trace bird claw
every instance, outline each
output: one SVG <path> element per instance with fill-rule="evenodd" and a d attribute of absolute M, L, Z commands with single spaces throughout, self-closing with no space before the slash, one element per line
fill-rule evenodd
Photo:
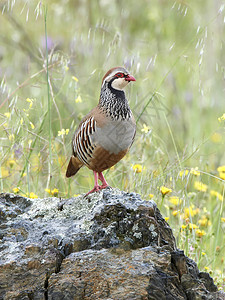
<path fill-rule="evenodd" d="M 92 193 L 96 192 L 100 192 L 100 190 L 104 189 L 110 186 L 107 184 L 103 184 L 100 186 L 101 185 L 95 186 L 94 187 L 94 188 L 88 192 L 85 196 L 85 197 Z"/>
<path fill-rule="evenodd" d="M 101 191 L 100 190 L 100 186 L 94 186 L 94 188 L 88 192 L 85 196 L 85 197 L 92 193 L 97 192 Z"/>
<path fill-rule="evenodd" d="M 107 188 L 108 187 L 110 186 L 107 184 L 102 184 L 99 188 L 101 189 L 99 190 Z"/>

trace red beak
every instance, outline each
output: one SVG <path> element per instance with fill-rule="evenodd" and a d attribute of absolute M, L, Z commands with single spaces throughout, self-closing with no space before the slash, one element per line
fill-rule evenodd
<path fill-rule="evenodd" d="M 125 78 L 125 80 L 130 82 L 131 81 L 136 81 L 136 79 L 131 75 L 127 75 Z"/>

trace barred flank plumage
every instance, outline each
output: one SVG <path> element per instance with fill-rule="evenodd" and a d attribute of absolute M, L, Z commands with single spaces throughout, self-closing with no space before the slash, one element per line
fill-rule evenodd
<path fill-rule="evenodd" d="M 94 117 L 90 117 L 85 121 L 81 124 L 81 126 L 79 130 L 75 135 L 72 143 L 74 151 L 79 159 L 81 161 L 85 164 L 89 164 L 88 161 L 92 157 L 95 145 L 93 144 L 92 139 L 92 135 L 95 131 L 96 126 L 96 122 L 94 119 Z"/>

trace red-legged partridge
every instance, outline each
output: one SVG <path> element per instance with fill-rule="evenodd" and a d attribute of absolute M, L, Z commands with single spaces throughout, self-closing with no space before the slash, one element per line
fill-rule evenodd
<path fill-rule="evenodd" d="M 81 167 L 85 165 L 90 169 L 94 171 L 94 176 L 95 182 L 94 187 L 88 194 L 107 187 L 108 185 L 102 173 L 105 170 L 111 167 L 121 160 L 128 151 L 132 144 L 135 136 L 136 128 L 136 124 L 131 110 L 123 90 L 130 81 L 136 81 L 134 77 L 123 67 L 116 67 L 109 70 L 103 77 L 99 102 L 97 106 L 90 111 L 82 120 L 74 134 L 72 142 L 72 148 L 73 154 L 70 159 L 66 173 L 66 177 L 70 177 L 76 174 Z M 101 187 L 98 183 L 98 179 L 102 182 Z"/>

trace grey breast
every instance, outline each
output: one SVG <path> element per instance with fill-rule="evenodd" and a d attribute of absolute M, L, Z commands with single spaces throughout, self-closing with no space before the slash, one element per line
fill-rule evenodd
<path fill-rule="evenodd" d="M 94 144 L 99 145 L 111 153 L 113 153 L 118 154 L 119 152 L 129 148 L 132 143 L 136 128 L 136 126 L 131 120 L 121 120 L 111 121 L 101 128 L 97 127 L 95 132 L 92 137 L 92 142 L 93 140 Z"/>

